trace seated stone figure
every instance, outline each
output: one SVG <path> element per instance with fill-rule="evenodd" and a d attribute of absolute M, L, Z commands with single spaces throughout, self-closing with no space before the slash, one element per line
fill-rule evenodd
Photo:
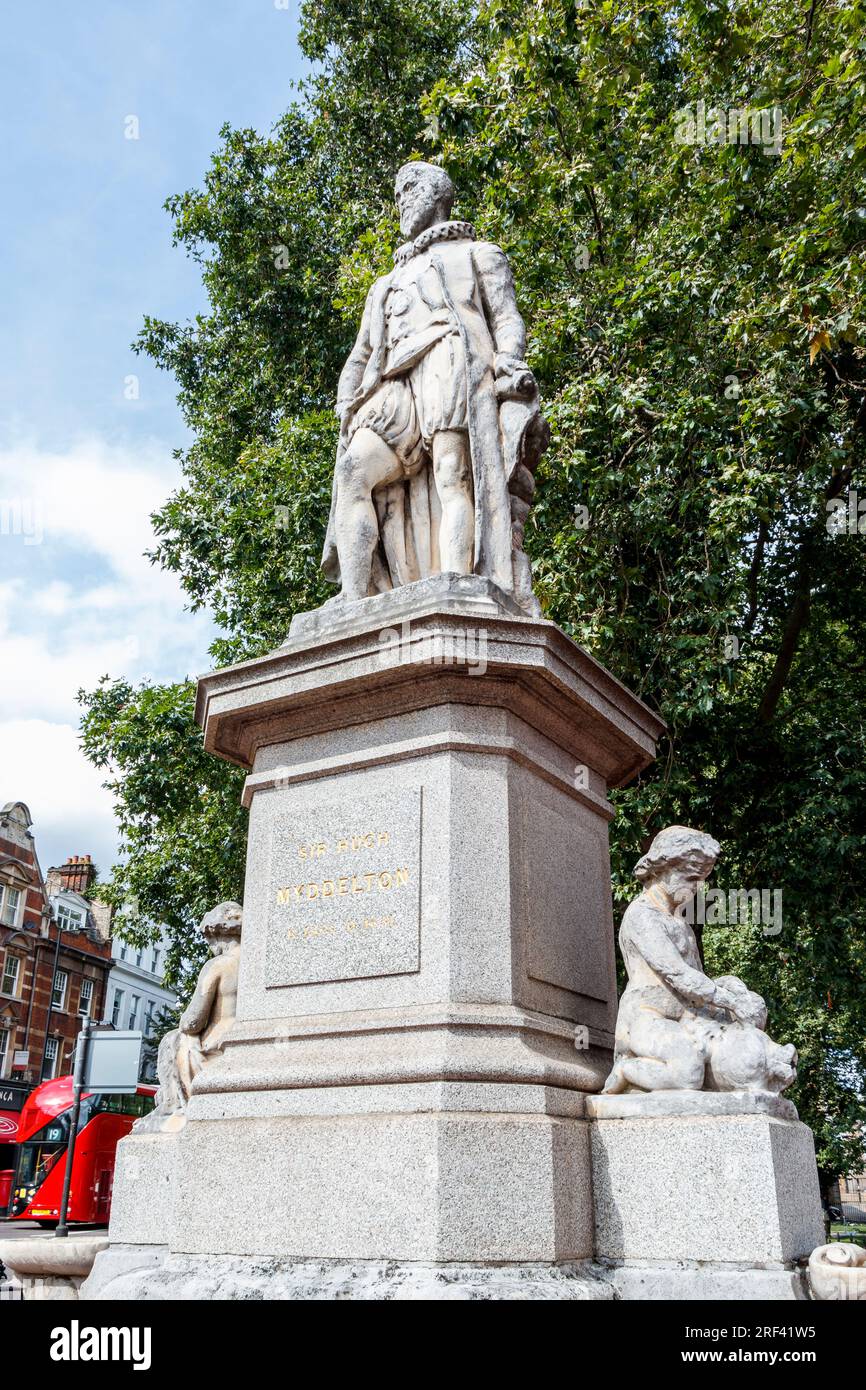
<path fill-rule="evenodd" d="M 714 867 L 720 847 L 708 834 L 681 826 L 670 826 L 660 832 L 634 871 L 644 890 L 628 907 L 618 937 L 629 980 L 621 1000 L 616 1027 L 614 1064 L 603 1091 L 607 1094 L 669 1090 L 758 1091 L 781 1092 L 796 1079 L 795 1047 L 775 1044 L 764 1031 L 768 1013 L 763 999 L 735 977 L 710 978 L 703 969 L 694 932 L 683 914 Z"/>
<path fill-rule="evenodd" d="M 184 1120 L 193 1080 L 204 1065 L 221 1051 L 223 1042 L 235 1018 L 242 918 L 242 907 L 236 902 L 225 902 L 204 916 L 200 927 L 213 955 L 202 968 L 192 997 L 180 1020 L 179 1028 L 166 1034 L 160 1042 L 157 1060 L 159 1087 L 154 1110 L 135 1124 L 136 1131 L 174 1128 Z"/>

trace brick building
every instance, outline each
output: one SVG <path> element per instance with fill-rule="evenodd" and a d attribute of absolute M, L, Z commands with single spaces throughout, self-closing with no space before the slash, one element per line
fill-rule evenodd
<path fill-rule="evenodd" d="M 25 1097 L 40 1080 L 69 1071 L 83 1013 L 100 1021 L 106 1014 L 108 976 L 112 963 L 109 909 L 91 904 L 84 897 L 96 873 L 89 857 L 75 857 L 43 878 L 37 856 L 29 810 L 23 802 L 9 802 L 0 810 L 0 1170 L 5 1166 L 3 1148 L 14 1136 L 18 1112 Z M 74 910 L 53 914 L 48 894 L 52 886 L 74 905 Z"/>

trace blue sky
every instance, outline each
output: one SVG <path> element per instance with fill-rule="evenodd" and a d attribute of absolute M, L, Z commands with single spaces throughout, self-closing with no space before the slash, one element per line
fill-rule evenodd
<path fill-rule="evenodd" d="M 162 206 L 167 195 L 199 184 L 224 122 L 267 130 L 287 105 L 304 65 L 296 44 L 298 0 L 105 0 L 78 6 L 47 0 L 5 11 L 0 90 L 0 168 L 6 214 L 0 223 L 0 566 L 0 801 L 23 800 L 30 806 L 43 868 L 72 854 L 92 853 L 104 872 L 117 854 L 109 798 L 78 749 L 76 690 L 93 686 L 101 674 L 171 681 L 207 668 L 208 616 L 187 614 L 176 580 L 154 570 L 142 556 L 151 539 L 148 516 L 179 480 L 171 451 L 187 439 L 174 398 L 174 382 L 130 350 L 145 313 L 182 321 L 204 306 L 196 267 L 171 245 L 171 223 Z"/>

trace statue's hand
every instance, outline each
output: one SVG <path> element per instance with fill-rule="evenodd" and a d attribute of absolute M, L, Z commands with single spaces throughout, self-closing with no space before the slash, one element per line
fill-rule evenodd
<path fill-rule="evenodd" d="M 762 997 L 751 990 L 735 977 L 720 977 L 715 982 L 719 996 L 717 1002 L 728 1011 L 733 1019 L 737 1022 L 764 1030 L 767 1019 L 766 1004 Z"/>
<path fill-rule="evenodd" d="M 767 1020 L 767 1011 L 765 1002 L 761 996 L 748 990 L 746 996 L 737 1000 L 736 1017 L 741 1023 L 750 1025 L 760 1030 L 765 1028 Z"/>
<path fill-rule="evenodd" d="M 501 397 L 515 396 L 522 397 L 532 395 L 536 389 L 536 382 L 533 374 L 525 362 L 511 354 L 497 354 L 494 361 L 497 394 Z"/>

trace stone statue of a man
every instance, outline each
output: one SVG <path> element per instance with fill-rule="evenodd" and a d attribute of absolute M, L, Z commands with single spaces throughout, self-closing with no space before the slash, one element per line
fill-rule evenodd
<path fill-rule="evenodd" d="M 159 1086 L 155 1109 L 135 1124 L 136 1131 L 170 1128 L 183 1122 L 193 1080 L 204 1065 L 221 1051 L 223 1042 L 235 1018 L 243 908 L 233 901 L 220 904 L 204 916 L 200 928 L 211 950 L 211 957 L 201 969 L 192 998 L 181 1017 L 178 1028 L 166 1034 L 160 1042 L 157 1060 Z"/>
<path fill-rule="evenodd" d="M 530 613 L 539 613 L 523 548 L 523 528 L 534 491 L 534 473 L 549 434 L 540 412 L 536 383 L 524 360 L 526 341 L 508 262 L 498 246 L 476 239 L 469 223 L 449 219 L 454 195 L 452 181 L 442 169 L 419 161 L 404 165 L 397 174 L 395 192 L 405 244 L 397 251 L 395 269 L 375 282 L 368 295 L 358 338 L 340 377 L 336 410 L 342 424 L 322 567 L 329 578 L 342 584 L 341 599 L 358 599 L 442 572 L 486 575 Z"/>
<path fill-rule="evenodd" d="M 616 1028 L 614 1065 L 603 1091 L 608 1094 L 631 1091 L 692 1090 L 781 1092 L 795 1080 L 797 1055 L 793 1045 L 778 1046 L 764 1033 L 767 1015 L 765 1001 L 735 977 L 709 978 L 702 967 L 695 934 L 683 915 L 711 872 L 721 847 L 706 833 L 680 826 L 669 826 L 658 834 L 634 871 L 644 890 L 625 912 L 618 937 L 629 980 L 620 1003 Z"/>

